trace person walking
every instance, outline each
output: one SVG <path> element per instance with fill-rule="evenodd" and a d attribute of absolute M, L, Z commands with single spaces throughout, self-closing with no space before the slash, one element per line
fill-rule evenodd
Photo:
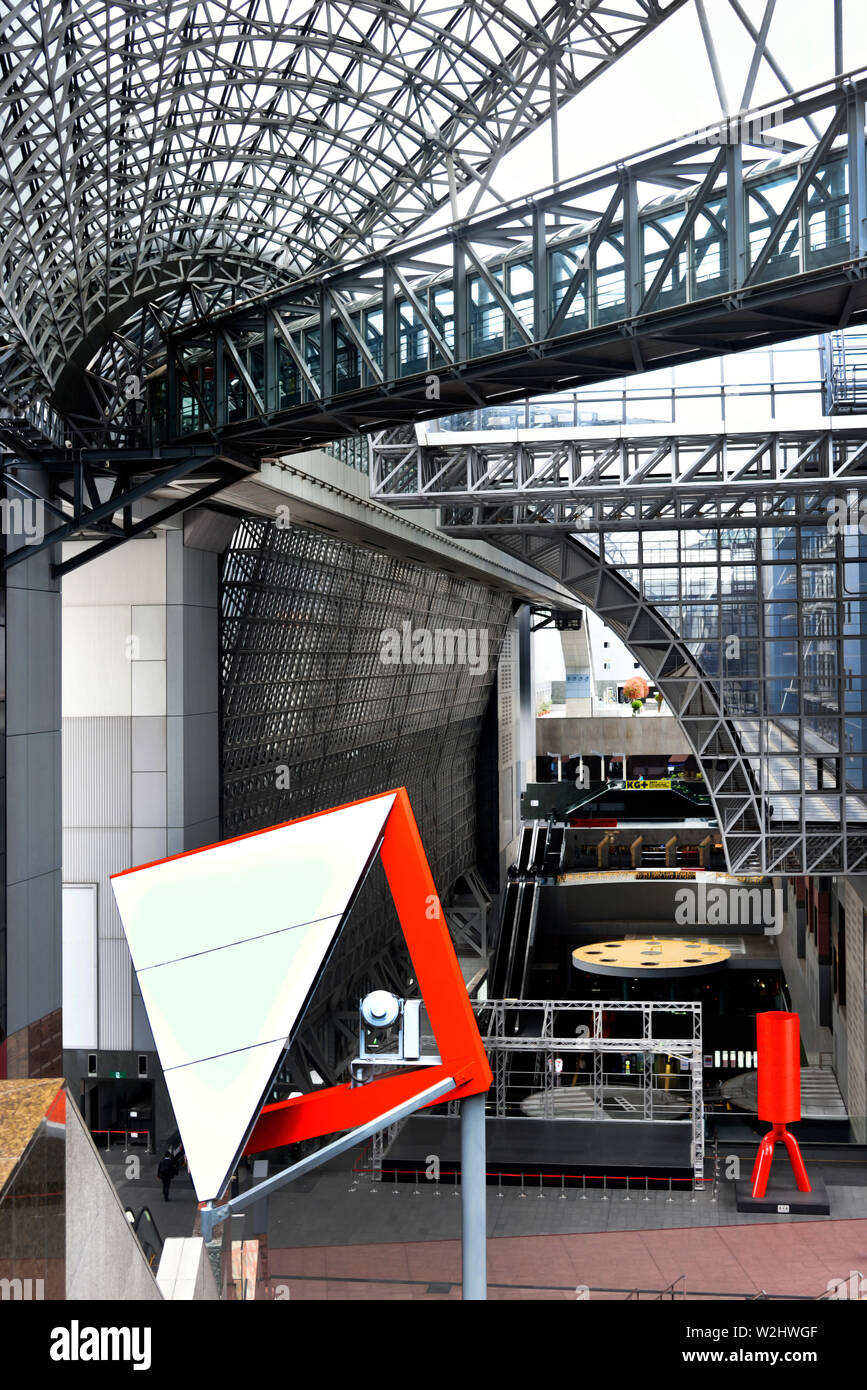
<path fill-rule="evenodd" d="M 157 1174 L 162 1183 L 164 1201 L 168 1202 L 170 1198 L 170 1185 L 173 1178 L 177 1175 L 178 1169 L 177 1159 L 168 1150 L 158 1164 Z"/>

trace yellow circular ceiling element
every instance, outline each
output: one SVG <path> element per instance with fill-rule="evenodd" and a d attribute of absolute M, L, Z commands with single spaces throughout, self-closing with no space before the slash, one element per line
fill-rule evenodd
<path fill-rule="evenodd" d="M 730 952 L 705 940 L 653 937 L 595 943 L 578 948 L 572 952 L 573 967 L 589 973 L 629 977 L 667 977 L 705 974 L 725 966 L 730 958 Z"/>

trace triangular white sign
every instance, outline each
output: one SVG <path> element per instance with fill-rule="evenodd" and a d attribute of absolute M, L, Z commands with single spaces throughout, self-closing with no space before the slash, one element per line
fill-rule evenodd
<path fill-rule="evenodd" d="M 378 846 L 395 794 L 387 795 L 132 870 L 111 881 L 199 1201 L 221 1197 L 262 1105 L 267 1089 L 349 906 Z"/>

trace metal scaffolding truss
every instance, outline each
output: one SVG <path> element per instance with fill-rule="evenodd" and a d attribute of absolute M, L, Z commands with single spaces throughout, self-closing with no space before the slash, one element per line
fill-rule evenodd
<path fill-rule="evenodd" d="M 865 70 L 759 109 L 440 231 L 298 280 L 288 288 L 199 320 L 168 336 L 165 379 L 151 399 L 151 419 L 161 438 L 234 437 L 258 455 L 306 447 L 325 439 L 433 416 L 489 401 L 506 401 L 576 383 L 596 381 L 841 327 L 867 315 L 867 145 L 865 141 Z"/>
<path fill-rule="evenodd" d="M 590 1086 L 595 1117 L 604 1115 L 604 1060 L 606 1055 L 632 1053 L 644 1056 L 641 1071 L 636 1073 L 643 1120 L 668 1118 L 654 1113 L 653 1057 L 666 1056 L 679 1059 L 690 1073 L 690 1103 L 691 1153 L 696 1185 L 702 1184 L 704 1176 L 704 1145 L 703 1066 L 700 1003 L 690 1001 L 558 1000 L 519 1000 L 472 1001 L 494 1073 L 493 1110 L 497 1117 L 508 1116 L 507 1079 L 509 1057 L 518 1054 L 541 1056 L 544 1060 L 538 1071 L 548 1097 L 553 1101 L 555 1069 L 546 1063 L 560 1053 L 583 1053 L 593 1057 L 593 1071 Z M 578 1013 L 591 1016 L 588 1035 L 564 1034 L 555 1031 L 563 1016 Z M 636 1031 L 632 1036 L 605 1036 L 605 1016 L 615 1013 L 635 1021 Z M 674 1038 L 657 1036 L 666 1016 L 686 1016 L 689 1020 L 688 1035 Z M 531 1035 L 512 1032 L 511 1024 L 522 1015 L 531 1015 L 534 1027 L 539 1022 L 539 1030 Z M 552 1102 L 544 1111 L 551 1119 L 557 1114 Z"/>
<path fill-rule="evenodd" d="M 109 410 L 116 428 L 129 427 L 122 387 L 130 375 L 139 379 L 145 346 L 183 318 L 204 313 L 403 237 L 464 184 L 489 180 L 500 157 L 686 0 L 631 0 L 503 5 L 484 0 L 419 0 L 405 7 L 386 0 L 251 0 L 240 7 L 225 0 L 151 0 L 146 4 L 6 0 L 0 48 L 4 165 L 0 204 L 3 235 L 2 362 L 7 392 L 46 394 L 83 428 Z"/>
<path fill-rule="evenodd" d="M 824 413 L 830 415 L 867 414 L 867 336 L 863 331 L 842 332 L 826 335 L 823 342 L 825 376 L 824 387 Z"/>
<path fill-rule="evenodd" d="M 515 529 L 544 524 L 572 532 L 636 528 L 681 529 L 708 522 L 728 526 L 785 526 L 800 512 L 821 525 L 836 501 L 867 487 L 867 429 L 844 428 L 767 431 L 733 434 L 663 434 L 628 428 L 614 435 L 601 430 L 586 430 L 578 437 L 525 436 L 521 439 L 467 436 L 465 442 L 420 445 L 406 428 L 381 432 L 373 438 L 371 453 L 371 491 L 396 506 L 441 505 L 449 529 L 505 527 Z"/>

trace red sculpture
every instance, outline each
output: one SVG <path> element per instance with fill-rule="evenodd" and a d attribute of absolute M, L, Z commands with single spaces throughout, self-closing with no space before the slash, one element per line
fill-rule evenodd
<path fill-rule="evenodd" d="M 799 1191 L 808 1193 L 812 1190 L 796 1138 L 785 1127 L 801 1118 L 800 1097 L 800 1047 L 798 1014 L 776 1011 L 757 1014 L 758 1082 L 758 1118 L 772 1124 L 772 1128 L 761 1141 L 752 1173 L 752 1198 L 765 1197 L 776 1142 L 781 1139 L 786 1147 Z"/>

